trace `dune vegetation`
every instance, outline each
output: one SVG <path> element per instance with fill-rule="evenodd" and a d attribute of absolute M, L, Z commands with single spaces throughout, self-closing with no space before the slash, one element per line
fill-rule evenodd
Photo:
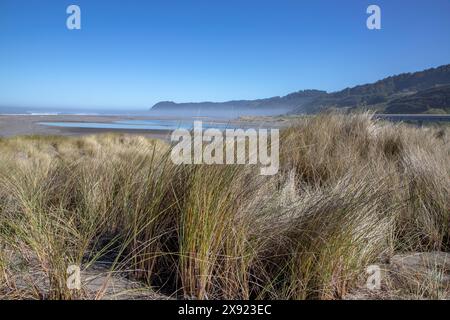
<path fill-rule="evenodd" d="M 417 127 L 374 120 L 369 114 L 348 115 L 325 114 L 302 119 L 280 133 L 280 173 L 274 176 L 259 176 L 259 167 L 246 165 L 197 165 L 175 166 L 170 159 L 170 147 L 167 143 L 138 136 L 113 134 L 78 137 L 55 137 L 33 136 L 0 139 L 0 299 L 62 299 L 107 298 L 109 282 L 119 277 L 139 285 L 125 293 L 116 291 L 114 297 L 133 297 L 130 291 L 140 291 L 139 298 L 164 297 L 198 299 L 344 299 L 365 284 L 367 265 L 386 263 L 395 254 L 414 252 L 449 252 L 450 245 L 450 129 Z M 66 284 L 68 265 L 80 265 L 84 275 L 102 272 L 105 282 L 97 286 L 83 284 L 81 290 L 69 290 Z M 416 287 L 398 289 L 396 294 L 417 297 L 436 297 L 429 283 L 418 283 Z"/>

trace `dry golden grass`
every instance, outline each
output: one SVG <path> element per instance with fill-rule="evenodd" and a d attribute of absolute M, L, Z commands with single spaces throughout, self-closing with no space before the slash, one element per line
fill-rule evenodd
<path fill-rule="evenodd" d="M 284 130 L 280 138 L 280 174 L 272 177 L 260 176 L 258 166 L 176 166 L 169 160 L 170 147 L 162 142 L 137 136 L 107 135 L 73 138 L 51 137 L 19 137 L 0 140 L 0 298 L 63 299 L 102 298 L 104 290 L 86 287 L 81 290 L 69 290 L 66 285 L 66 267 L 71 264 L 80 265 L 86 271 L 102 263 L 110 274 L 119 274 L 172 297 L 207 299 L 340 299 L 356 286 L 368 265 L 384 261 L 396 252 L 429 251 L 449 251 L 450 185 L 450 133 L 448 129 L 421 128 L 375 121 L 368 114 L 350 115 L 331 114 L 302 119 L 290 128 Z"/>

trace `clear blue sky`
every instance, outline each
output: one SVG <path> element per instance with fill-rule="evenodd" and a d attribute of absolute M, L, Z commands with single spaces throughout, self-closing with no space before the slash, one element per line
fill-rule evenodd
<path fill-rule="evenodd" d="M 188 101 L 250 99 L 282 95 L 302 89 L 314 88 L 332 91 L 377 80 L 389 75 L 428 68 L 450 63 L 450 0 L 444 0 L 374 0 L 370 1 L 360 0 L 272 0 L 145 0 L 109 1 L 97 0 L 0 0 L 0 106 L 111 108 L 147 108 L 161 100 Z M 369 4 L 378 4 L 382 10 L 382 31 L 371 31 L 366 28 L 366 9 Z M 66 7 L 71 4 L 78 4 L 82 11 L 82 29 L 71 31 L 66 28 Z"/>

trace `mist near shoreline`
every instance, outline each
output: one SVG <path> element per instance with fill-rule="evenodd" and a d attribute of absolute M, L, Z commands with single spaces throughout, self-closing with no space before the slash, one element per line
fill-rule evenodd
<path fill-rule="evenodd" d="M 150 110 L 148 115 L 156 117 L 162 117 L 185 118 L 193 118 L 204 117 L 209 118 L 228 119 L 232 119 L 241 117 L 246 116 L 275 116 L 284 114 L 288 113 L 291 109 L 287 108 L 283 109 L 280 108 L 273 110 L 265 108 L 260 110 L 256 110 L 255 108 L 240 108 L 238 109 L 225 109 L 219 110 L 203 109 L 169 110 Z"/>
<path fill-rule="evenodd" d="M 14 107 L 0 107 L 0 115 L 25 115 L 36 116 L 69 115 L 76 115 L 103 116 L 107 115 L 122 116 L 137 116 L 157 118 L 174 118 L 181 119 L 198 118 L 229 119 L 233 119 L 245 116 L 275 116 L 285 114 L 291 109 L 278 109 L 274 110 L 266 109 L 256 110 L 253 108 L 244 108 L 228 110 L 217 110 L 189 109 L 181 111 L 179 110 L 168 110 L 122 109 L 81 109 L 72 108 L 68 109 L 64 108 L 59 109 L 53 108 L 36 108 Z"/>

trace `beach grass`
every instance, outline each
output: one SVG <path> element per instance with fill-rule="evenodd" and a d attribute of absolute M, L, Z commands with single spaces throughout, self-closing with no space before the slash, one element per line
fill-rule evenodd
<path fill-rule="evenodd" d="M 0 139 L 0 297 L 6 299 L 98 299 L 107 297 L 107 282 L 102 287 L 84 284 L 79 291 L 67 288 L 67 266 L 79 265 L 84 273 L 100 270 L 110 279 L 120 276 L 164 297 L 198 299 L 342 299 L 359 286 L 369 265 L 381 263 L 396 253 L 446 251 L 450 249 L 450 130 L 446 128 L 424 128 L 375 120 L 368 114 L 324 114 L 297 120 L 288 128 L 282 130 L 280 138 L 280 173 L 274 176 L 261 176 L 257 165 L 174 165 L 170 158 L 170 146 L 164 142 L 138 136 L 107 134 L 82 137 L 30 136 Z"/>

